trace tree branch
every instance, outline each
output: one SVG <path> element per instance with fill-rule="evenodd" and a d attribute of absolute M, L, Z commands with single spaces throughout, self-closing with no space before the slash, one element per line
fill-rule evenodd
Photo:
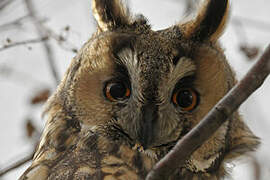
<path fill-rule="evenodd" d="M 250 70 L 243 79 L 232 88 L 212 109 L 193 129 L 177 142 L 175 146 L 164 158 L 159 161 L 149 173 L 146 180 L 161 180 L 168 179 L 169 175 L 173 173 L 176 169 L 184 165 L 186 161 L 192 154 L 196 150 L 208 139 L 215 133 L 215 132 L 233 113 L 253 92 L 261 86 L 266 78 L 270 72 L 270 44 L 265 51 L 263 55 L 259 60 Z"/>
<path fill-rule="evenodd" d="M 0 51 L 7 50 L 5 49 L 11 48 L 17 46 L 30 44 L 39 43 L 45 41 L 49 40 L 48 39 L 48 37 L 41 37 L 43 38 L 31 39 L 27 40 L 18 42 L 14 42 L 9 44 L 3 45 L 3 47 L 0 47 Z"/>
<path fill-rule="evenodd" d="M 47 36 L 49 36 L 48 35 L 45 28 L 41 22 L 40 22 L 38 17 L 36 15 L 34 5 L 32 1 L 33 0 L 25 0 L 25 2 L 27 9 L 29 12 L 29 14 L 33 21 L 37 31 L 40 37 Z M 44 41 L 43 43 L 49 65 L 51 71 L 53 76 L 56 83 L 57 85 L 59 82 L 59 77 L 56 69 L 55 60 L 53 55 L 53 51 L 49 43 L 50 42 Z"/>
<path fill-rule="evenodd" d="M 0 177 L 13 170 L 32 160 L 34 153 L 31 154 L 27 156 L 22 159 L 21 159 L 10 166 L 5 168 L 1 170 L 0 171 Z"/>

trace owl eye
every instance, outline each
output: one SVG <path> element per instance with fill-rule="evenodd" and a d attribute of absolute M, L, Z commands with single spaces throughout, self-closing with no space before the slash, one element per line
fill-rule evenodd
<path fill-rule="evenodd" d="M 182 111 L 192 111 L 198 104 L 198 100 L 199 100 L 197 92 L 190 88 L 186 88 L 176 91 L 173 95 L 172 100 L 174 104 L 180 107 Z"/>
<path fill-rule="evenodd" d="M 131 93 L 130 89 L 128 88 L 126 84 L 119 82 L 115 82 L 111 83 L 108 83 L 105 88 L 105 95 L 108 100 L 112 101 L 116 101 L 125 99 L 129 97 Z"/>

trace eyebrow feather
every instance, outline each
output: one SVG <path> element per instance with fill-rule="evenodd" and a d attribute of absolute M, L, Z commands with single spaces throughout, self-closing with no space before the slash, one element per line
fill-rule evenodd
<path fill-rule="evenodd" d="M 174 84 L 175 84 L 181 79 L 185 77 L 192 76 L 194 76 L 196 70 L 196 66 L 192 59 L 185 57 L 181 57 L 176 65 L 177 66 L 172 67 L 172 70 L 170 78 L 170 82 Z"/>

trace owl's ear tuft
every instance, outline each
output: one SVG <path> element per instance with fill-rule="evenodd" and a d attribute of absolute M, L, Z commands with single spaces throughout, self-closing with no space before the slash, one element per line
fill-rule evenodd
<path fill-rule="evenodd" d="M 191 39 L 197 41 L 201 41 L 201 42 L 206 40 L 214 42 L 215 41 L 219 38 L 223 31 L 227 21 L 229 12 L 229 0 L 205 0 L 200 8 L 196 17 L 192 20 L 180 26 L 183 28 L 185 36 L 189 39 Z"/>
<path fill-rule="evenodd" d="M 131 18 L 129 13 L 129 9 L 123 4 L 122 0 L 92 0 L 92 8 L 93 14 L 97 22 L 99 29 L 100 30 L 104 32 L 105 31 L 111 31 L 120 27 L 123 27 L 129 24 L 130 24 L 130 20 Z"/>

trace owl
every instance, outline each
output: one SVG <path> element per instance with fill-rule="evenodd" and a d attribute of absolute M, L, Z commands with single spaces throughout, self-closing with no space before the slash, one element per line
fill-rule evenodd
<path fill-rule="evenodd" d="M 227 20 L 229 4 L 228 0 L 205 0 L 198 10 L 197 15 L 190 19 L 178 23 L 166 29 L 157 31 L 152 30 L 146 18 L 142 15 L 133 16 L 121 0 L 92 0 L 92 11 L 97 23 L 97 30 L 85 44 L 74 58 L 57 90 L 48 101 L 45 112 L 47 120 L 40 142 L 37 148 L 31 165 L 20 178 L 21 180 L 70 179 L 111 180 L 140 180 L 144 179 L 153 166 L 173 148 L 177 141 L 193 128 L 207 113 L 236 83 L 235 77 L 218 42 Z M 259 143 L 259 139 L 254 135 L 236 112 L 232 115 L 230 119 L 220 127 L 210 139 L 194 152 L 184 165 L 180 167 L 166 179 L 173 180 L 218 180 L 227 175 L 226 163 L 233 160 L 247 152 L 255 150 Z"/>

